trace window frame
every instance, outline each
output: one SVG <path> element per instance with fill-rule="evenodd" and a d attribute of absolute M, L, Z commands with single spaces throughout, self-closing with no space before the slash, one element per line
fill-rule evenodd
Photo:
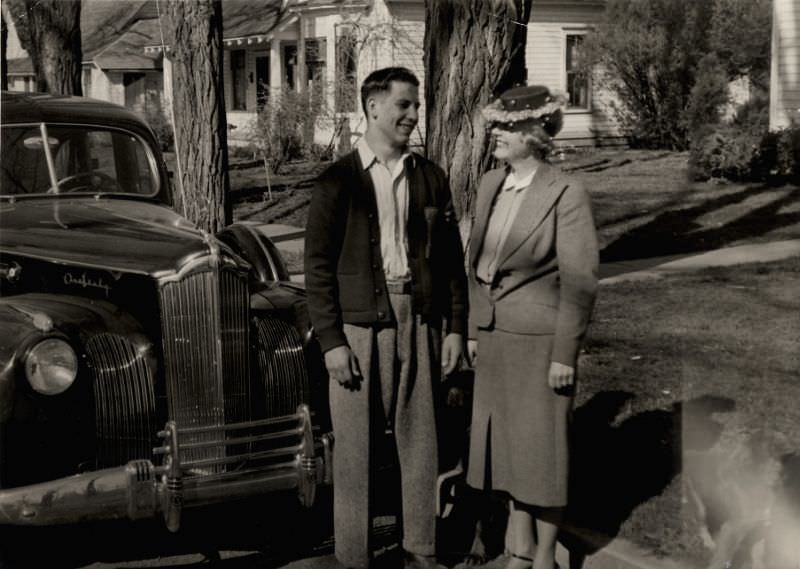
<path fill-rule="evenodd" d="M 230 111 L 248 111 L 247 101 L 248 97 L 248 54 L 246 49 L 229 49 L 229 64 L 231 83 Z M 237 96 L 238 92 L 237 83 L 237 69 L 241 69 L 241 106 L 237 106 Z M 241 54 L 241 68 L 234 67 L 234 60 L 239 56 L 235 54 Z"/>
<path fill-rule="evenodd" d="M 582 27 L 578 28 L 562 28 L 562 63 L 561 67 L 562 79 L 561 83 L 567 96 L 567 105 L 564 110 L 565 113 L 577 114 L 580 113 L 592 113 L 592 78 L 590 73 L 585 77 L 586 85 L 586 106 L 574 106 L 570 105 L 569 88 L 569 82 L 570 70 L 568 66 L 569 51 L 568 46 L 570 37 L 576 36 L 584 38 L 591 32 L 591 28 Z"/>

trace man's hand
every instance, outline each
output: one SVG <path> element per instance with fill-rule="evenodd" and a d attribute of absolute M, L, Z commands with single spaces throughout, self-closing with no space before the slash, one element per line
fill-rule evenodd
<path fill-rule="evenodd" d="M 461 334 L 455 333 L 449 333 L 444 339 L 442 346 L 442 368 L 445 375 L 452 373 L 456 368 L 463 353 L 463 340 Z"/>
<path fill-rule="evenodd" d="M 467 354 L 468 362 L 470 366 L 475 367 L 477 362 L 478 352 L 478 341 L 474 339 L 469 339 L 467 342 Z"/>
<path fill-rule="evenodd" d="M 336 380 L 340 385 L 352 388 L 356 387 L 356 378 L 360 378 L 361 374 L 357 359 L 350 349 L 348 345 L 340 345 L 324 353 L 325 364 L 331 379 Z"/>
<path fill-rule="evenodd" d="M 575 377 L 575 372 L 573 367 L 557 362 L 551 362 L 548 378 L 549 386 L 554 389 L 560 389 L 574 385 Z"/>

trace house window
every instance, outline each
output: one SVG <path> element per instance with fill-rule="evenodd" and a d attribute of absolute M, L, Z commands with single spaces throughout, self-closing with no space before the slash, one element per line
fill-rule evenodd
<path fill-rule="evenodd" d="M 124 103 L 126 107 L 132 108 L 140 112 L 144 111 L 145 99 L 145 73 L 123 73 L 124 97 Z"/>
<path fill-rule="evenodd" d="M 232 110 L 246 110 L 247 79 L 246 72 L 246 50 L 232 50 L 230 54 L 231 77 L 232 85 Z"/>
<path fill-rule="evenodd" d="M 335 106 L 336 112 L 354 112 L 358 110 L 358 103 L 356 73 L 357 63 L 357 39 L 352 29 L 343 29 L 341 34 L 336 37 L 336 53 Z"/>
<path fill-rule="evenodd" d="M 582 53 L 585 34 L 566 34 L 566 89 L 568 93 L 568 108 L 575 109 L 589 109 L 589 80 L 586 72 L 582 67 Z"/>
<path fill-rule="evenodd" d="M 305 49 L 307 77 L 309 92 L 321 95 L 324 91 L 324 87 L 326 63 L 326 51 L 327 43 L 325 38 L 314 38 L 305 40 Z"/>
<path fill-rule="evenodd" d="M 283 68 L 284 72 L 283 77 L 283 85 L 288 88 L 292 89 L 296 89 L 295 80 L 295 69 L 297 65 L 297 45 L 293 42 L 291 43 L 285 43 L 282 47 Z"/>

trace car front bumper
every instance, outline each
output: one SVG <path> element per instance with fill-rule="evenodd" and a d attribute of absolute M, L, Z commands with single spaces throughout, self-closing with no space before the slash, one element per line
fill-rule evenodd
<path fill-rule="evenodd" d="M 169 422 L 159 435 L 165 442 L 154 450 L 154 454 L 163 458 L 158 466 L 146 459 L 132 461 L 122 466 L 79 474 L 38 484 L 0 490 L 0 525 L 41 526 L 76 523 L 93 520 L 140 519 L 162 514 L 170 531 L 178 531 L 183 508 L 227 501 L 282 490 L 296 489 L 301 503 L 307 506 L 313 505 L 318 485 L 332 483 L 332 435 L 315 436 L 309 408 L 300 404 L 296 413 L 262 421 L 221 426 L 180 429 L 174 422 Z M 192 442 L 185 446 L 226 449 L 234 445 L 252 449 L 240 455 L 222 451 L 218 457 L 181 463 L 181 438 L 197 439 L 199 434 L 208 435 L 200 442 Z M 243 434 L 255 428 L 262 429 L 257 435 Z M 281 446 L 263 447 L 270 441 L 275 441 Z M 253 445 L 262 445 L 259 450 L 252 450 Z M 235 469 L 224 466 L 236 463 Z"/>

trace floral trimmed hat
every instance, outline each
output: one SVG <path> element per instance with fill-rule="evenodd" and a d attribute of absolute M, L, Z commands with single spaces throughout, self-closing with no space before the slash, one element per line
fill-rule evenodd
<path fill-rule="evenodd" d="M 550 136 L 554 136 L 560 131 L 562 124 L 562 110 L 566 104 L 566 98 L 562 93 L 550 91 L 547 87 L 539 85 L 514 87 L 502 93 L 500 97 L 483 108 L 482 115 L 490 123 L 502 123 L 511 124 L 526 121 L 534 121 L 543 126 L 545 130 Z"/>

